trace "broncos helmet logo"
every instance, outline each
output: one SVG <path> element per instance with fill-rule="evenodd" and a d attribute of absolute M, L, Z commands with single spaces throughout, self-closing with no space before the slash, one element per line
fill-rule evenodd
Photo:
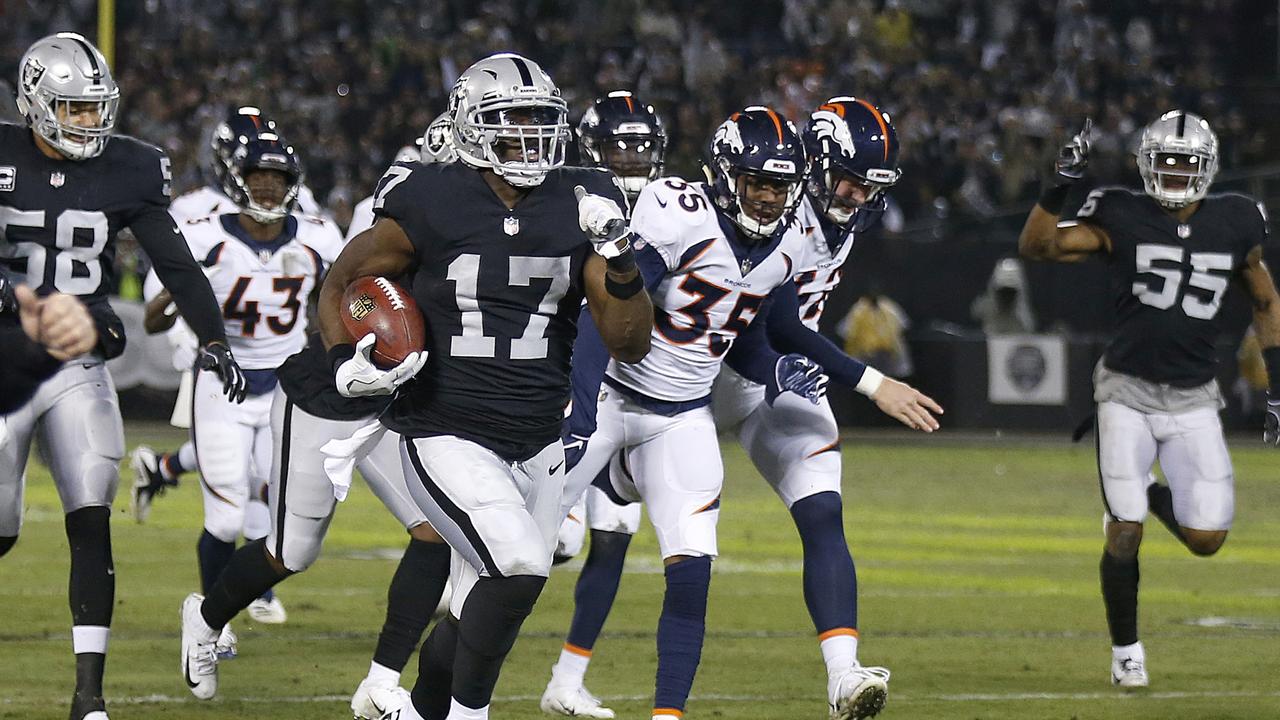
<path fill-rule="evenodd" d="M 848 125 L 833 111 L 819 109 L 811 115 L 812 127 L 818 138 L 830 140 L 840 151 L 844 155 L 850 158 L 856 156 L 857 148 Z"/>
<path fill-rule="evenodd" d="M 722 123 L 716 131 L 713 140 L 713 144 L 718 148 L 725 147 L 731 152 L 740 154 L 744 151 L 745 146 L 740 129 L 735 119 L 730 119 Z"/>

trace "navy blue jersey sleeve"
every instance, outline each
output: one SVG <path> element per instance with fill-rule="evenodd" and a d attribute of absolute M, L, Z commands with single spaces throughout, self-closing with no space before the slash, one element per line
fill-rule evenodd
<path fill-rule="evenodd" d="M 598 394 L 609 360 L 609 353 L 587 308 L 583 306 L 578 319 L 578 333 L 574 344 L 570 382 L 572 397 L 571 412 L 565 423 L 563 434 L 580 438 L 588 438 L 596 430 L 596 411 Z"/>
<path fill-rule="evenodd" d="M 821 365 L 826 373 L 835 381 L 856 388 L 867 366 L 846 354 L 829 339 L 806 326 L 799 318 L 799 301 L 796 284 L 788 282 L 780 286 L 770 294 L 770 307 L 767 318 L 768 339 L 770 344 L 779 351 L 786 353 L 798 353 Z"/>
<path fill-rule="evenodd" d="M 769 343 L 767 324 L 770 301 L 767 299 L 747 329 L 740 334 L 725 357 L 726 364 L 746 379 L 761 385 L 776 385 L 776 365 L 781 356 Z"/>
<path fill-rule="evenodd" d="M 652 294 L 656 291 L 658 286 L 668 273 L 666 262 L 660 253 L 648 244 L 641 244 L 635 251 L 636 261 L 647 291 Z"/>

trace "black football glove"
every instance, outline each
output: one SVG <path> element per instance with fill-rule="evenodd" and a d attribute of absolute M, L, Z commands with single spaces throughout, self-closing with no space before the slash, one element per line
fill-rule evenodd
<path fill-rule="evenodd" d="M 247 393 L 247 381 L 243 372 L 236 362 L 230 349 L 224 344 L 220 342 L 212 342 L 200 348 L 197 360 L 197 365 L 200 369 L 213 371 L 223 382 L 223 389 L 228 399 L 237 404 L 243 402 Z"/>
<path fill-rule="evenodd" d="M 1280 446 L 1280 398 L 1273 397 L 1268 391 L 1266 413 L 1264 421 L 1264 443 L 1274 446 Z"/>
<path fill-rule="evenodd" d="M 1088 164 L 1088 158 L 1091 141 L 1092 119 L 1087 118 L 1080 132 L 1073 136 L 1071 140 L 1060 148 L 1055 164 L 1056 173 L 1062 179 L 1068 182 L 1073 182 L 1083 177 Z"/>

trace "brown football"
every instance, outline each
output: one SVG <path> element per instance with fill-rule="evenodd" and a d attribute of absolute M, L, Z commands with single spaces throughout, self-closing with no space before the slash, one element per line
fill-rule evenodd
<path fill-rule="evenodd" d="M 425 336 L 424 318 L 412 296 L 396 283 L 379 276 L 365 276 L 357 279 L 347 286 L 342 299 L 342 319 L 347 330 L 356 342 L 369 333 L 374 333 L 376 340 L 370 355 L 374 364 L 384 369 L 396 366 L 411 353 L 425 350 Z"/>

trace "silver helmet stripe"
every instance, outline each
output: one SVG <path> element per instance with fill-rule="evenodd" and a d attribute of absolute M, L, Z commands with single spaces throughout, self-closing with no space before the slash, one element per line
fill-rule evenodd
<path fill-rule="evenodd" d="M 89 61 L 92 77 L 96 81 L 101 80 L 102 72 L 96 58 L 94 50 L 88 44 L 85 40 L 78 36 L 70 38 L 80 45 Z"/>

